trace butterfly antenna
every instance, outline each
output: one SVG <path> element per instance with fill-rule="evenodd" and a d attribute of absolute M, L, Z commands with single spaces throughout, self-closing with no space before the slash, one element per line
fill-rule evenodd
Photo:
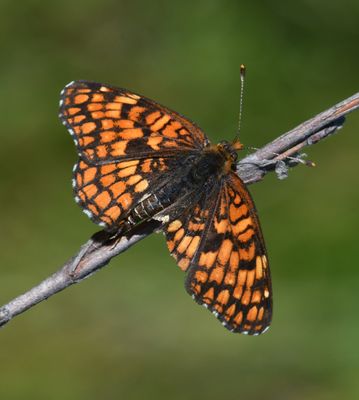
<path fill-rule="evenodd" d="M 238 126 L 237 133 L 234 140 L 233 141 L 233 145 L 236 147 L 237 144 L 239 150 L 241 148 L 240 141 L 240 134 L 242 117 L 243 109 L 243 98 L 244 90 L 245 76 L 246 68 L 244 64 L 240 64 L 240 102 L 239 111 Z"/>

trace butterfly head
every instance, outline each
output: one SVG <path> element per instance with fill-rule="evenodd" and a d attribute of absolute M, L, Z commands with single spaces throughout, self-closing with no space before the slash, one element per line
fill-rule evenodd
<path fill-rule="evenodd" d="M 235 170 L 236 168 L 236 164 L 238 157 L 237 151 L 241 149 L 243 147 L 241 143 L 237 142 L 231 143 L 225 140 L 223 140 L 216 145 L 217 150 L 225 160 L 224 167 L 225 172 L 227 172 L 232 169 Z"/>

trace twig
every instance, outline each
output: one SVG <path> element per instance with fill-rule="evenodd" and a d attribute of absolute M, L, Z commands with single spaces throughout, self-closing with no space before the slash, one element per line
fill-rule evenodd
<path fill-rule="evenodd" d="M 17 315 L 73 284 L 81 281 L 109 263 L 112 258 L 128 249 L 132 245 L 154 232 L 159 224 L 153 221 L 132 231 L 126 236 L 118 240 L 111 238 L 111 235 L 104 231 L 100 231 L 81 247 L 80 251 L 59 270 L 38 285 L 14 299 L 7 304 L 0 308 L 0 326 L 4 325 Z M 275 170 L 280 178 L 285 177 L 288 167 L 294 166 L 300 162 L 299 152 L 305 147 L 316 143 L 332 134 L 344 124 L 346 114 L 359 108 L 359 93 L 334 106 L 279 137 L 241 160 L 237 166 L 237 173 L 247 185 L 261 180 L 266 173 Z"/>

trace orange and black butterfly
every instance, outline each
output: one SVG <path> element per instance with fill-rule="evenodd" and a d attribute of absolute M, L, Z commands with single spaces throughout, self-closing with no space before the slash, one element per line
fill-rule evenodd
<path fill-rule="evenodd" d="M 181 269 L 186 272 L 186 289 L 196 302 L 208 308 L 230 331 L 256 335 L 264 332 L 271 322 L 272 306 L 271 279 L 264 242 L 254 204 L 246 187 L 236 173 L 237 151 L 243 147 L 236 139 L 232 144 L 223 141 L 216 145 L 211 144 L 201 129 L 189 120 L 149 99 L 126 90 L 102 84 L 77 80 L 67 85 L 61 94 L 60 109 L 60 118 L 73 137 L 79 154 L 79 162 L 74 168 L 73 186 L 76 200 L 83 210 L 94 222 L 119 235 L 127 233 L 134 227 L 151 220 L 159 221 L 161 231 L 165 234 L 168 247 Z"/>

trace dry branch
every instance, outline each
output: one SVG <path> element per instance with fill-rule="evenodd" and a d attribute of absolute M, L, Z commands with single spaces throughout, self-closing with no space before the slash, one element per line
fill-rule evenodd
<path fill-rule="evenodd" d="M 329 136 L 342 127 L 346 114 L 359 108 L 359 92 L 353 96 L 341 102 L 279 137 L 241 160 L 237 166 L 238 174 L 246 184 L 254 183 L 262 179 L 267 172 L 276 171 L 279 178 L 286 177 L 288 168 L 301 162 L 301 152 L 304 147 L 314 144 Z M 9 322 L 12 318 L 67 287 L 82 280 L 108 264 L 113 257 L 123 252 L 140 240 L 153 233 L 157 226 L 157 222 L 152 221 L 134 230 L 119 240 L 115 240 L 105 231 L 98 232 L 82 246 L 77 254 L 62 266 L 62 268 L 33 288 L 19 296 L 0 308 L 0 327 Z"/>

